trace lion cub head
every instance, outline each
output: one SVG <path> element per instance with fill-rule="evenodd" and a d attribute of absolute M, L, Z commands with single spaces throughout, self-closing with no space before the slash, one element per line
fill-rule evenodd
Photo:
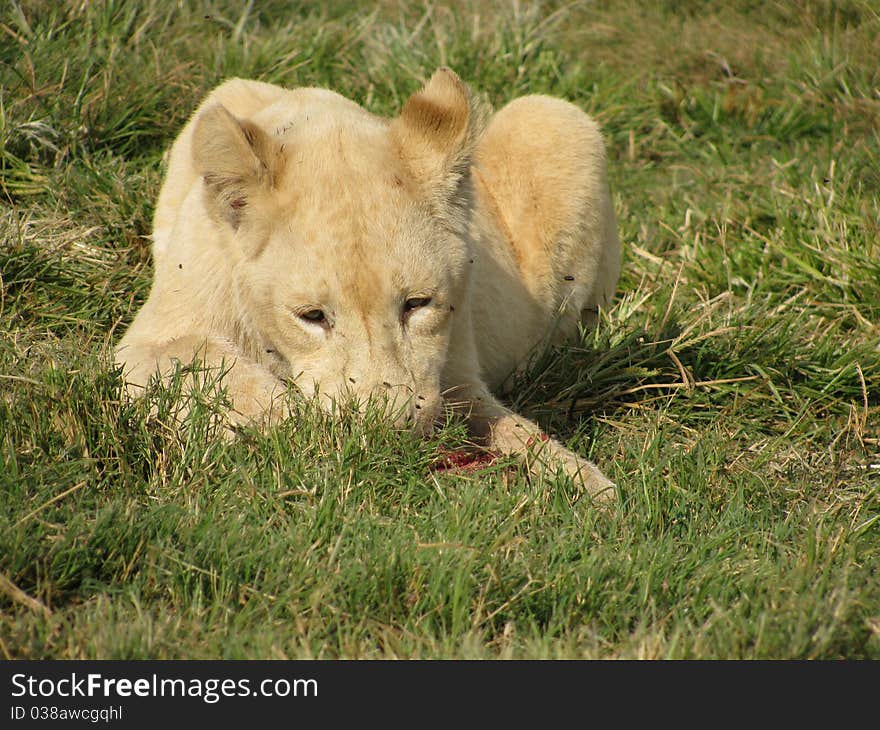
<path fill-rule="evenodd" d="M 452 71 L 441 69 L 404 106 L 399 117 L 390 121 L 378 118 L 332 92 L 310 89 L 291 92 L 288 101 L 277 103 L 246 120 L 236 118 L 219 104 L 203 111 L 195 124 L 193 140 L 194 167 L 203 178 L 203 201 L 233 269 L 236 288 L 228 296 L 237 297 L 244 315 L 241 325 L 279 375 L 293 380 L 307 395 L 319 394 L 325 404 L 354 397 L 359 404 L 379 397 L 398 423 L 409 423 L 422 430 L 430 428 L 442 405 L 440 382 L 458 306 L 464 308 L 471 255 L 466 234 L 470 203 L 468 179 L 471 155 L 482 125 L 469 91 Z"/>

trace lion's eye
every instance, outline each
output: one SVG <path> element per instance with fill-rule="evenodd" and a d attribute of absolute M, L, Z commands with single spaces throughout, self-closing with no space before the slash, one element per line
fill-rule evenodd
<path fill-rule="evenodd" d="M 299 314 L 299 317 L 311 323 L 318 324 L 322 324 L 327 321 L 324 311 L 319 309 L 311 309 L 313 310 L 308 310 Z"/>
<path fill-rule="evenodd" d="M 431 301 L 431 297 L 415 297 L 407 299 L 404 305 L 404 312 L 409 313 L 414 310 L 420 308 L 427 306 Z"/>

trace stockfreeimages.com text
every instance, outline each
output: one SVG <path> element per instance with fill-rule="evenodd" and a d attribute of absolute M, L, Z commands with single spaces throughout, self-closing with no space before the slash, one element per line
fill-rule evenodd
<path fill-rule="evenodd" d="M 57 679 L 36 677 L 22 673 L 12 675 L 13 697 L 51 698 L 56 697 L 100 697 L 107 698 L 146 697 L 187 697 L 200 698 L 207 703 L 215 703 L 224 697 L 316 697 L 318 692 L 317 679 L 301 679 L 269 678 L 253 682 L 249 678 L 231 679 L 201 679 L 195 678 L 183 679 L 161 678 L 154 674 L 133 679 L 106 677 L 98 673 L 79 675 L 73 671 L 70 676 Z"/>

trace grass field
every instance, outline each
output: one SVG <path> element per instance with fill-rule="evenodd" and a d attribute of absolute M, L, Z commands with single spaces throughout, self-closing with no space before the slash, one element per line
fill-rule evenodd
<path fill-rule="evenodd" d="M 0 27 L 0 654 L 8 658 L 615 658 L 880 658 L 880 5 L 870 1 L 680 2 L 380 4 L 195 1 L 90 2 L 23 0 L 4 4 Z M 170 427 L 174 392 L 156 392 L 151 403 L 124 404 L 108 352 L 149 291 L 149 221 L 162 176 L 162 154 L 206 90 L 232 74 L 283 84 L 328 86 L 387 116 L 440 64 L 449 64 L 496 106 L 526 92 L 552 93 L 577 102 L 604 125 L 625 262 L 615 307 L 579 344 L 545 353 L 506 398 L 595 462 L 619 485 L 620 507 L 597 513 L 563 478 L 531 481 L 504 463 L 478 474 L 431 470 L 439 442 L 455 445 L 464 436 L 454 424 L 425 442 L 379 423 L 332 420 L 306 408 L 301 420 L 227 443 L 217 439 L 206 401 L 183 432 Z"/>

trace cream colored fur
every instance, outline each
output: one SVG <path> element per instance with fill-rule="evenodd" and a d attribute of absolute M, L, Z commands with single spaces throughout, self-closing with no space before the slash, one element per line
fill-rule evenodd
<path fill-rule="evenodd" d="M 491 393 L 543 343 L 567 338 L 611 300 L 620 270 L 620 251 L 606 178 L 604 145 L 596 124 L 576 107 L 559 99 L 532 95 L 512 102 L 489 118 L 454 72 L 441 68 L 392 121 L 378 118 L 332 91 L 308 88 L 288 90 L 256 81 L 230 80 L 210 93 L 173 145 L 154 218 L 153 249 L 155 272 L 151 294 L 115 351 L 131 393 L 137 395 L 155 373 L 167 379 L 177 364 L 197 360 L 222 372 L 238 420 L 288 417 L 280 397 L 289 382 L 330 404 L 342 397 L 383 398 L 396 422 L 427 432 L 447 406 L 467 417 L 472 434 L 492 450 L 524 456 L 534 471 L 562 468 L 601 500 L 613 494 L 613 486 L 593 464 L 544 436 L 537 425 L 502 406 Z"/>

